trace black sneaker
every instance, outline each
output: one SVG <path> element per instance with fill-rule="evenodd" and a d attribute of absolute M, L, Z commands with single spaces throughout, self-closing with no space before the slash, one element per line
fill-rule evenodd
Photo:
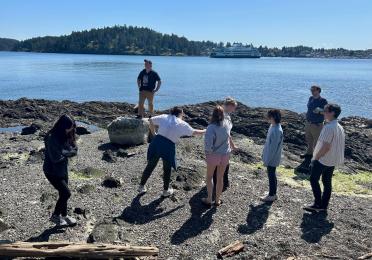
<path fill-rule="evenodd" d="M 303 209 L 310 212 L 321 212 L 326 210 L 320 206 L 313 204 L 314 205 L 307 206 L 306 205 Z"/>

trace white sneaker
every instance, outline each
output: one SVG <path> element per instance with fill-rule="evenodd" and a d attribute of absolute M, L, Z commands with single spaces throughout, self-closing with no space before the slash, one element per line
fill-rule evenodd
<path fill-rule="evenodd" d="M 261 201 L 266 202 L 273 202 L 277 200 L 278 199 L 277 195 L 271 196 L 267 195 L 267 196 L 261 198 Z"/>
<path fill-rule="evenodd" d="M 1 218 L 0 220 L 0 233 L 10 228 Z"/>
<path fill-rule="evenodd" d="M 162 196 L 162 197 L 166 197 L 164 198 L 171 196 L 174 192 L 173 188 L 168 188 L 168 190 L 164 190 Z"/>
<path fill-rule="evenodd" d="M 77 220 L 74 218 L 69 216 L 65 216 L 67 217 L 64 217 L 64 219 L 67 223 L 69 226 L 75 226 L 77 224 Z"/>
<path fill-rule="evenodd" d="M 140 185 L 137 190 L 139 194 L 143 194 L 147 192 L 147 189 L 145 185 Z"/>
<path fill-rule="evenodd" d="M 51 222 L 55 223 L 57 227 L 67 227 L 68 225 L 68 224 L 65 219 L 61 216 L 52 215 L 52 217 L 50 219 Z"/>

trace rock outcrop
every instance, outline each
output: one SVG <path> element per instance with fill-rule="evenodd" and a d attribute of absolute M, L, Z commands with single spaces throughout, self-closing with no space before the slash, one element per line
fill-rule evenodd
<path fill-rule="evenodd" d="M 110 123 L 107 128 L 110 140 L 112 143 L 127 146 L 144 144 L 147 141 L 149 124 L 145 119 L 140 119 L 125 117 L 119 117 Z"/>

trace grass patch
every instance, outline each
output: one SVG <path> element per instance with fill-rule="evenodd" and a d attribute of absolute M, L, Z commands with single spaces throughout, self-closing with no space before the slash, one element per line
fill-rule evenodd
<path fill-rule="evenodd" d="M 333 191 L 339 193 L 361 195 L 372 195 L 372 172 L 365 171 L 361 171 L 355 174 L 349 174 L 341 172 L 336 170 L 332 179 Z M 309 176 L 301 173 L 295 173 L 294 169 L 289 169 L 282 166 L 277 168 L 278 178 L 283 181 L 289 185 L 295 187 L 304 187 L 310 189 Z M 263 163 L 259 163 L 254 165 L 250 165 L 249 168 L 255 169 L 260 168 L 266 169 L 262 164 Z"/>
<path fill-rule="evenodd" d="M 105 174 L 102 170 L 90 167 L 88 167 L 78 171 L 74 170 L 71 170 L 70 173 L 71 178 L 77 180 L 84 180 L 96 178 L 100 178 L 104 176 L 105 176 Z"/>

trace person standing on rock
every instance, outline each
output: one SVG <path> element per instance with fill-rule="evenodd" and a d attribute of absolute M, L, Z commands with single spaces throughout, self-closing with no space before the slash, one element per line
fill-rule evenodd
<path fill-rule="evenodd" d="M 161 80 L 157 72 L 152 69 L 152 61 L 145 59 L 145 67 L 139 74 L 137 78 L 137 83 L 139 90 L 138 116 L 138 118 L 143 118 L 145 113 L 144 105 L 146 100 L 148 101 L 148 106 L 150 115 L 153 115 L 154 111 L 154 97 L 155 93 L 159 91 L 161 84 Z"/>
<path fill-rule="evenodd" d="M 230 97 L 227 97 L 224 102 L 224 107 L 223 105 L 224 111 L 224 117 L 226 121 L 229 130 L 230 140 L 231 147 L 233 151 L 238 150 L 238 149 L 234 143 L 232 138 L 231 135 L 231 130 L 233 126 L 232 120 L 230 115 L 236 111 L 237 107 L 238 104 L 236 100 Z M 225 171 L 224 176 L 223 187 L 223 191 L 225 191 L 229 186 L 229 180 L 228 176 L 230 165 L 228 164 Z M 216 168 L 213 177 L 213 183 L 217 183 L 217 166 Z"/>
<path fill-rule="evenodd" d="M 263 151 L 262 157 L 263 163 L 267 168 L 267 172 L 269 181 L 269 194 L 261 199 L 262 201 L 267 202 L 272 202 L 277 200 L 277 185 L 276 168 L 279 166 L 281 159 L 283 147 L 283 131 L 280 123 L 281 121 L 281 114 L 280 110 L 274 109 L 268 111 L 267 115 L 270 125 L 267 136 Z"/>
<path fill-rule="evenodd" d="M 72 118 L 66 115 L 62 115 L 53 126 L 44 139 L 45 145 L 45 158 L 43 168 L 46 178 L 59 193 L 59 197 L 56 203 L 55 209 L 50 219 L 53 222 L 59 227 L 73 226 L 76 225 L 76 220 L 70 216 L 67 215 L 67 202 L 71 195 L 68 185 L 68 162 L 69 158 L 75 156 L 77 153 L 76 138 L 76 123 Z"/>
<path fill-rule="evenodd" d="M 324 117 L 323 112 L 324 107 L 327 103 L 326 99 L 320 96 L 321 90 L 322 89 L 318 86 L 315 85 L 310 88 L 312 96 L 308 99 L 306 118 L 305 129 L 305 138 L 307 145 L 307 149 L 305 153 L 300 156 L 304 161 L 297 169 L 298 171 L 303 172 L 308 172 L 308 168 L 311 161 L 313 155 L 313 151 L 323 126 Z"/>
<path fill-rule="evenodd" d="M 337 119 L 341 112 L 340 106 L 336 104 L 327 104 L 324 109 L 324 114 L 326 122 L 321 132 L 314 150 L 314 154 L 311 162 L 310 169 L 311 176 L 310 177 L 310 182 L 315 200 L 313 205 L 305 207 L 305 210 L 314 212 L 326 211 L 329 203 L 332 191 L 332 178 L 335 167 L 342 165 L 344 161 L 345 139 L 345 135 L 343 127 L 339 124 Z M 322 193 L 319 183 L 320 177 L 322 177 L 322 181 L 324 188 Z"/>
<path fill-rule="evenodd" d="M 208 197 L 202 199 L 203 204 L 210 206 L 212 205 L 212 200 L 214 185 L 216 186 L 215 206 L 221 205 L 222 201 L 220 198 L 223 190 L 224 173 L 229 162 L 230 155 L 232 148 L 230 132 L 231 128 L 231 123 L 225 117 L 225 113 L 223 107 L 217 106 L 213 111 L 211 119 L 205 135 L 205 150 L 207 166 L 206 184 L 207 184 Z M 217 182 L 213 183 L 214 172 L 217 167 Z"/>
<path fill-rule="evenodd" d="M 182 109 L 178 107 L 171 108 L 170 115 L 161 115 L 153 117 L 149 119 L 150 125 L 150 129 L 154 137 L 149 146 L 147 154 L 147 165 L 143 173 L 138 191 L 140 194 L 147 193 L 146 183 L 149 178 L 156 167 L 161 157 L 163 163 L 163 197 L 168 197 L 172 195 L 174 191 L 170 186 L 172 168 L 176 169 L 176 145 L 180 140 L 180 138 L 184 136 L 201 135 L 205 133 L 205 130 L 198 130 L 194 129 L 187 123 L 183 119 L 184 114 Z M 155 126 L 158 126 L 158 133 L 155 132 Z"/>

